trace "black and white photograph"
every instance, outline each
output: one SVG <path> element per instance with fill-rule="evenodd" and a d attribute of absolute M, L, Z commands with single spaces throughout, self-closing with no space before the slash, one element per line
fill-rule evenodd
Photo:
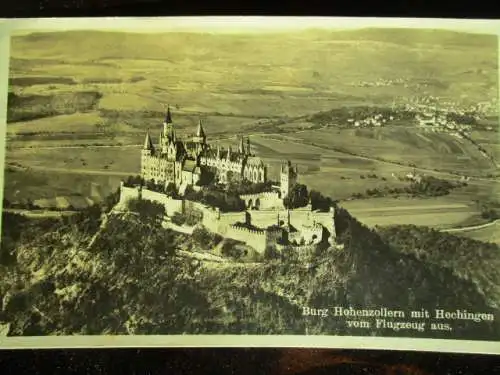
<path fill-rule="evenodd" d="M 216 343 L 225 336 L 237 337 L 286 337 L 299 345 L 318 337 L 337 339 L 341 347 L 343 338 L 396 338 L 453 340 L 471 343 L 500 341 L 500 249 L 498 29 L 467 21 L 412 20 L 269 17 L 174 17 L 149 19 L 135 18 L 21 21 L 8 31 L 2 94 L 6 104 L 2 133 L 3 175 L 0 262 L 0 345 L 8 347 L 10 339 L 23 338 L 94 337 L 119 337 L 189 337 Z"/>

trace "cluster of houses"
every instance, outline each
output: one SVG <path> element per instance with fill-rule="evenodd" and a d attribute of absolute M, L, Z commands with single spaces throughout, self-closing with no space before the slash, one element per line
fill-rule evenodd
<path fill-rule="evenodd" d="M 357 82 L 353 85 L 360 87 L 380 87 L 396 85 L 405 84 L 405 88 L 407 86 L 406 81 L 402 78 L 398 78 L 394 79 L 379 79 L 375 81 L 363 81 Z"/>
<path fill-rule="evenodd" d="M 453 120 L 448 117 L 449 113 L 445 110 L 441 109 L 421 108 L 423 109 L 414 116 L 418 127 L 434 132 L 448 132 L 460 138 L 461 138 L 472 130 L 472 125 L 468 123 L 459 123 Z M 454 112 L 452 113 L 456 114 L 458 113 Z"/>
<path fill-rule="evenodd" d="M 389 121 L 394 120 L 394 116 L 385 116 L 380 113 L 376 113 L 358 120 L 353 118 L 350 118 L 347 120 L 349 124 L 357 128 L 360 127 L 380 127 L 385 125 Z"/>

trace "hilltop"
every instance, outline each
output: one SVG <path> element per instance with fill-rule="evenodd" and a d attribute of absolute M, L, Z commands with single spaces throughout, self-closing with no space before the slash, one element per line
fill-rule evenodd
<path fill-rule="evenodd" d="M 494 339 L 499 333 L 497 323 L 461 321 L 445 322 L 453 327 L 453 333 L 446 330 L 421 332 L 347 328 L 343 319 L 322 319 L 301 316 L 303 307 L 340 306 L 358 308 L 380 308 L 414 310 L 442 308 L 451 311 L 458 309 L 497 314 L 497 279 L 491 278 L 492 285 L 484 282 L 489 276 L 479 272 L 483 262 L 496 260 L 476 257 L 455 265 L 439 265 L 431 251 L 442 242 L 431 239 L 422 251 L 431 254 L 429 259 L 386 242 L 390 236 L 385 232 L 384 240 L 375 232 L 363 226 L 345 210 L 339 209 L 335 220 L 339 238 L 345 249 L 319 248 L 300 260 L 289 253 L 284 259 L 249 263 L 234 261 L 216 263 L 187 256 L 179 250 L 189 244 L 195 245 L 189 250 L 196 254 L 208 242 L 206 237 L 189 237 L 161 228 L 156 213 L 143 211 L 137 214 L 110 214 L 103 220 L 100 208 L 94 207 L 76 217 L 32 223 L 30 231 L 21 233 L 17 229 L 27 226 L 23 218 L 4 212 L 2 252 L 4 264 L 10 264 L 0 286 L 0 295 L 3 300 L 2 320 L 11 323 L 11 335 L 86 334 L 171 334 L 175 333 L 310 334 L 370 335 L 483 339 Z M 484 252 L 498 251 L 498 247 L 484 247 Z M 474 272 L 462 270 L 473 262 Z"/>

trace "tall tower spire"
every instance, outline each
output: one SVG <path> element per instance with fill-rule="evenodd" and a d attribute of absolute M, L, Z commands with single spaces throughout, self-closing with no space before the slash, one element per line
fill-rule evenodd
<path fill-rule="evenodd" d="M 170 106 L 168 105 L 167 104 L 167 109 L 165 117 L 165 121 L 163 121 L 167 124 L 171 124 L 172 123 L 172 119 L 170 110 Z"/>

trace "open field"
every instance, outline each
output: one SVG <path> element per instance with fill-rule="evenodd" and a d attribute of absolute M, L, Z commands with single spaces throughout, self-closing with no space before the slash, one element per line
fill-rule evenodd
<path fill-rule="evenodd" d="M 496 222 L 495 224 L 479 229 L 475 230 L 453 233 L 457 235 L 469 237 L 478 240 L 485 242 L 490 242 L 500 244 L 500 223 Z"/>
<path fill-rule="evenodd" d="M 404 197 L 394 198 L 389 197 L 385 198 L 376 198 L 342 202 L 341 206 L 345 208 L 364 224 L 370 227 L 390 225 L 409 224 L 430 226 L 439 229 L 451 228 L 463 226 L 469 223 L 472 218 L 476 217 L 481 213 L 478 209 L 472 202 L 465 200 L 460 201 L 452 196 L 444 196 L 425 199 L 417 199 Z"/>
<path fill-rule="evenodd" d="M 13 163 L 28 167 L 36 167 L 42 166 L 56 168 L 76 169 L 103 170 L 122 172 L 131 172 L 137 174 L 140 172 L 140 146 L 135 147 L 121 147 L 79 148 L 75 149 L 69 148 L 47 149 L 15 149 L 8 152 L 6 159 L 6 163 Z"/>
<path fill-rule="evenodd" d="M 436 169 L 466 174 L 479 171 L 486 174 L 494 172 L 498 169 L 474 147 L 468 141 L 446 134 L 420 132 L 418 129 L 397 127 L 374 129 L 343 129 L 327 128 L 302 131 L 292 135 L 284 135 L 283 138 L 343 151 L 364 156 L 372 156 L 383 160 L 394 161 L 406 164 L 414 164 L 422 168 Z"/>
<path fill-rule="evenodd" d="M 101 198 L 107 195 L 113 191 L 118 187 L 123 176 L 110 176 L 105 174 L 97 175 L 66 172 L 68 173 L 51 171 L 37 170 L 23 171 L 7 168 L 4 174 L 4 181 L 5 185 L 4 194 L 4 198 L 12 202 L 26 202 L 27 199 L 33 201 L 41 199 L 53 199 L 57 197 L 77 197 L 76 200 L 80 203 L 82 198 L 90 198 L 92 197 Z"/>

